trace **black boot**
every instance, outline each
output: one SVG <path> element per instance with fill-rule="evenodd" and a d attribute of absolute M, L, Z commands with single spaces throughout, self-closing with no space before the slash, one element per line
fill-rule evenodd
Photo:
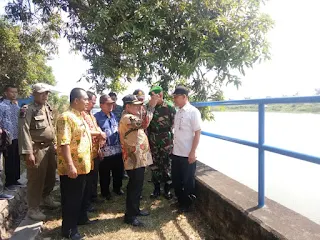
<path fill-rule="evenodd" d="M 150 198 L 158 198 L 160 195 L 160 183 L 156 183 L 155 185 L 154 183 L 154 190 L 152 194 L 151 193 Z"/>
<path fill-rule="evenodd" d="M 173 198 L 171 197 L 173 197 L 171 191 L 170 193 L 171 185 L 172 184 L 165 183 L 164 188 L 164 197 L 169 200 Z"/>

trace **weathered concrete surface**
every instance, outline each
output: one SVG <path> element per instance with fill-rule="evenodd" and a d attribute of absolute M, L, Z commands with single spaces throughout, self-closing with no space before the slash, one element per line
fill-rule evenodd
<path fill-rule="evenodd" d="M 1 200 L 0 203 L 0 239 L 4 239 L 9 235 L 8 230 L 10 230 L 11 229 L 13 224 L 15 220 L 21 219 L 21 215 L 22 213 L 23 215 L 26 210 L 27 206 L 26 201 L 26 187 L 21 187 L 17 189 L 17 192 L 4 192 L 8 194 L 14 195 L 14 199 L 8 201 L 6 200 Z M 22 184 L 26 185 L 27 181 L 26 177 L 26 173 L 24 173 L 20 176 L 20 180 L 19 180 Z"/>
<path fill-rule="evenodd" d="M 25 218 L 21 221 L 19 225 L 15 230 L 11 238 L 9 239 L 14 240 L 26 240 L 24 239 L 32 240 L 36 239 L 36 238 L 41 231 L 42 230 L 43 222 L 41 221 L 36 221 L 29 219 L 26 215 Z M 59 177 L 57 173 L 56 174 L 56 184 L 53 190 L 55 191 L 58 187 Z"/>
<path fill-rule="evenodd" d="M 39 233 L 40 233 L 43 222 L 41 221 L 34 221 L 26 217 L 15 230 L 11 238 L 9 239 L 14 240 L 26 240 L 26 239 L 30 240 L 34 240 Z"/>
<path fill-rule="evenodd" d="M 320 226 L 303 216 L 269 199 L 265 199 L 266 206 L 260 209 L 257 208 L 257 193 L 249 188 L 238 182 L 207 166 L 199 162 L 197 169 L 197 176 L 196 187 L 198 199 L 196 207 L 206 218 L 212 227 L 214 231 L 218 234 L 221 239 L 232 240 L 237 239 L 246 240 L 281 239 L 304 240 L 313 240 L 320 239 Z"/>

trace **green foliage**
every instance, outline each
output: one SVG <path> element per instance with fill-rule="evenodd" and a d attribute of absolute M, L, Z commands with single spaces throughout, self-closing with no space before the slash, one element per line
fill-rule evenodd
<path fill-rule="evenodd" d="M 33 0 L 36 10 L 42 9 L 41 17 L 47 18 L 58 11 L 69 14 L 65 26 L 65 35 L 73 45 L 74 49 L 82 52 L 85 58 L 91 63 L 91 67 L 86 78 L 97 85 L 98 92 L 104 88 L 118 88 L 119 84 L 113 82 L 125 81 L 130 82 L 133 78 L 151 85 L 157 82 L 165 89 L 169 89 L 181 78 L 193 91 L 193 99 L 199 101 L 219 100 L 222 96 L 221 88 L 222 84 L 233 84 L 238 87 L 241 83 L 240 77 L 245 75 L 245 69 L 253 67 L 254 63 L 270 58 L 269 46 L 266 40 L 266 35 L 273 23 L 268 15 L 262 14 L 259 10 L 263 0 L 188 0 L 147 0 L 97 0 L 75 1 L 61 0 L 57 1 L 45 0 Z M 32 14 L 37 14 L 26 4 L 22 7 L 17 4 L 11 3 L 16 10 L 14 16 L 21 16 L 30 21 Z M 203 116 L 207 117 L 207 111 L 202 109 Z M 209 77 L 208 72 L 213 73 Z"/>
<path fill-rule="evenodd" d="M 2 92 L 5 85 L 10 83 L 18 86 L 22 97 L 27 97 L 30 93 L 30 85 L 39 82 L 43 82 L 51 84 L 54 84 L 55 82 L 51 67 L 47 66 L 46 63 L 47 56 L 40 43 L 41 41 L 37 31 L 22 31 L 21 27 L 15 26 L 4 19 L 0 19 L 0 91 Z"/>
<path fill-rule="evenodd" d="M 49 99 L 48 102 L 52 108 L 53 109 L 54 121 L 55 122 L 56 122 L 58 115 L 62 113 L 68 109 L 69 105 L 69 100 L 68 96 L 60 96 L 59 98 L 58 94 L 52 93 L 49 95 Z"/>

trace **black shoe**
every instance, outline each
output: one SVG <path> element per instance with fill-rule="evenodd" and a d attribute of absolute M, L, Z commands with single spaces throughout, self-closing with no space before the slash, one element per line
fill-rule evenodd
<path fill-rule="evenodd" d="M 159 190 L 154 190 L 152 194 L 151 193 L 150 198 L 154 199 L 159 197 L 160 195 L 160 190 L 158 191 Z"/>
<path fill-rule="evenodd" d="M 76 225 L 91 225 L 96 223 L 100 220 L 98 219 L 94 219 L 96 220 L 88 220 L 85 222 L 80 222 Z"/>
<path fill-rule="evenodd" d="M 81 236 L 77 231 L 76 233 L 68 234 L 62 234 L 62 237 L 73 240 L 83 240 L 84 238 L 84 236 Z"/>
<path fill-rule="evenodd" d="M 124 195 L 124 191 L 120 189 L 119 191 L 115 191 L 113 192 L 120 196 L 123 195 Z"/>
<path fill-rule="evenodd" d="M 13 184 L 13 185 L 17 187 L 24 187 L 25 185 L 17 181 Z"/>
<path fill-rule="evenodd" d="M 194 194 L 190 194 L 189 196 L 188 194 L 188 198 L 189 198 L 191 203 L 193 203 L 196 199 L 197 198 Z"/>
<path fill-rule="evenodd" d="M 150 212 L 145 210 L 140 210 L 140 213 L 139 211 L 138 216 L 149 216 L 150 214 Z"/>
<path fill-rule="evenodd" d="M 83 236 L 78 233 L 77 233 L 72 236 L 70 236 L 70 239 L 73 240 L 83 240 L 84 238 L 84 236 Z"/>
<path fill-rule="evenodd" d="M 125 218 L 124 222 L 133 226 L 138 227 L 143 227 L 144 225 L 144 223 L 139 220 L 136 218 L 135 218 L 131 220 L 129 220 Z"/>
<path fill-rule="evenodd" d="M 164 192 L 164 196 L 167 200 L 171 200 L 173 197 L 173 196 L 170 191 L 165 193 Z"/>
<path fill-rule="evenodd" d="M 158 184 L 154 184 L 154 190 L 152 194 L 151 193 L 150 198 L 154 198 L 152 199 L 157 198 L 160 196 L 160 184 L 156 183 Z"/>
<path fill-rule="evenodd" d="M 164 186 L 164 197 L 169 200 L 173 198 L 173 196 L 170 191 L 171 185 L 171 184 L 166 183 Z"/>
<path fill-rule="evenodd" d="M 160 192 L 154 191 L 150 196 L 150 198 L 155 199 L 159 197 L 160 196 Z"/>

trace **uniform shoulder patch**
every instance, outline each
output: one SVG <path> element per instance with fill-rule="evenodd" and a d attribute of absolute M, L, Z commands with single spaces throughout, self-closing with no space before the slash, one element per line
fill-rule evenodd
<path fill-rule="evenodd" d="M 25 118 L 26 116 L 27 111 L 28 109 L 28 105 L 26 105 L 20 108 L 19 118 L 20 117 L 21 118 Z"/>
<path fill-rule="evenodd" d="M 137 116 L 130 116 L 129 119 L 129 121 L 131 125 L 133 128 L 137 128 L 141 127 L 142 121 L 141 119 L 136 117 Z"/>

